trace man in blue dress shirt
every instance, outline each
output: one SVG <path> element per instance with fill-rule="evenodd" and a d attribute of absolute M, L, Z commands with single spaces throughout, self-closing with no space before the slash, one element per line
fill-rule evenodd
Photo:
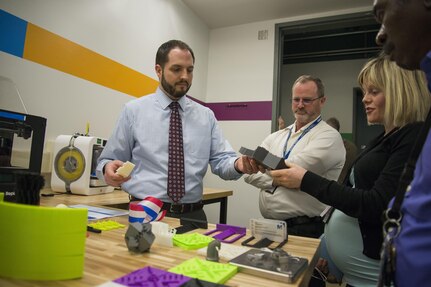
<path fill-rule="evenodd" d="M 164 202 L 164 208 L 180 218 L 180 214 L 202 209 L 203 179 L 209 164 L 213 173 L 226 180 L 236 180 L 244 173 L 250 174 L 258 171 L 256 165 L 245 156 L 238 157 L 229 144 L 223 137 L 213 112 L 207 108 L 185 96 L 192 83 L 195 58 L 192 50 L 186 43 L 176 40 L 171 40 L 161 45 L 157 51 L 155 69 L 160 83 L 155 93 L 131 101 L 126 103 L 110 138 L 99 159 L 97 169 L 97 176 L 111 186 L 120 187 L 129 193 L 132 200 L 139 200 L 149 196 L 156 197 Z M 169 131 L 171 110 L 169 106 L 172 102 L 178 102 L 182 125 L 184 160 L 184 187 L 185 195 L 175 203 L 167 193 Z M 125 178 L 116 174 L 116 170 L 127 160 L 136 165 L 131 175 Z"/>
<path fill-rule="evenodd" d="M 401 231 L 395 242 L 397 252 L 395 282 L 397 286 L 431 286 L 431 281 L 429 274 L 431 267 L 431 134 L 429 131 L 420 156 L 416 164 L 414 178 L 410 185 L 410 190 L 406 193 L 401 210 L 403 214 L 401 225 Z M 431 0 L 374 0 L 374 11 L 376 18 L 382 25 L 377 37 L 377 43 L 383 45 L 385 52 L 400 66 L 407 69 L 421 69 L 427 74 L 428 87 L 431 92 Z"/>

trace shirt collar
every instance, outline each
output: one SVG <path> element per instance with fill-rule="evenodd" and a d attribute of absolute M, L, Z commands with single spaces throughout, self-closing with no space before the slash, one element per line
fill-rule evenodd
<path fill-rule="evenodd" d="M 420 66 L 422 71 L 423 70 L 426 74 L 427 81 L 428 87 L 428 88 L 431 92 L 431 49 L 427 54 L 422 60 Z"/>
<path fill-rule="evenodd" d="M 156 91 L 156 95 L 163 109 L 167 109 L 169 105 L 173 102 L 172 99 L 169 98 L 159 86 Z M 181 109 L 184 111 L 186 106 L 187 101 L 187 97 L 186 95 L 182 97 L 178 100 L 178 104 L 179 103 Z"/>

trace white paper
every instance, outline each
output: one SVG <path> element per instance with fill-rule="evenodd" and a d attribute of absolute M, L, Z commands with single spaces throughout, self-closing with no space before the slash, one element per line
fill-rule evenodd
<path fill-rule="evenodd" d="M 88 220 L 96 220 L 113 217 L 119 216 L 128 215 L 128 210 L 117 210 L 98 207 L 86 205 L 79 204 L 77 205 L 71 205 L 68 207 L 73 208 L 84 208 L 88 210 Z"/>

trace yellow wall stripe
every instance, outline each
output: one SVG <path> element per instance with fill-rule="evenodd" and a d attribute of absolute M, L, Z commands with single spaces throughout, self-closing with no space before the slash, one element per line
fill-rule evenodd
<path fill-rule="evenodd" d="M 143 96 L 154 92 L 158 85 L 158 81 L 125 66 L 55 34 L 35 25 L 28 23 L 24 49 L 23 58 L 61 71 L 127 94 L 137 97 Z"/>

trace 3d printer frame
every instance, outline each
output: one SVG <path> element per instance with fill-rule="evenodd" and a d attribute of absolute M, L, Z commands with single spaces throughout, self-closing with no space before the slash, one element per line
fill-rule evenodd
<path fill-rule="evenodd" d="M 0 163 L 0 192 L 5 192 L 5 201 L 14 201 L 15 174 L 26 172 L 40 173 L 42 161 L 46 126 L 47 119 L 42 117 L 26 114 L 0 109 L 0 156 L 10 159 L 12 154 L 13 140 L 16 133 L 18 137 L 23 137 L 25 140 L 31 138 L 31 148 L 28 168 L 12 166 L 9 160 L 9 164 Z"/>

